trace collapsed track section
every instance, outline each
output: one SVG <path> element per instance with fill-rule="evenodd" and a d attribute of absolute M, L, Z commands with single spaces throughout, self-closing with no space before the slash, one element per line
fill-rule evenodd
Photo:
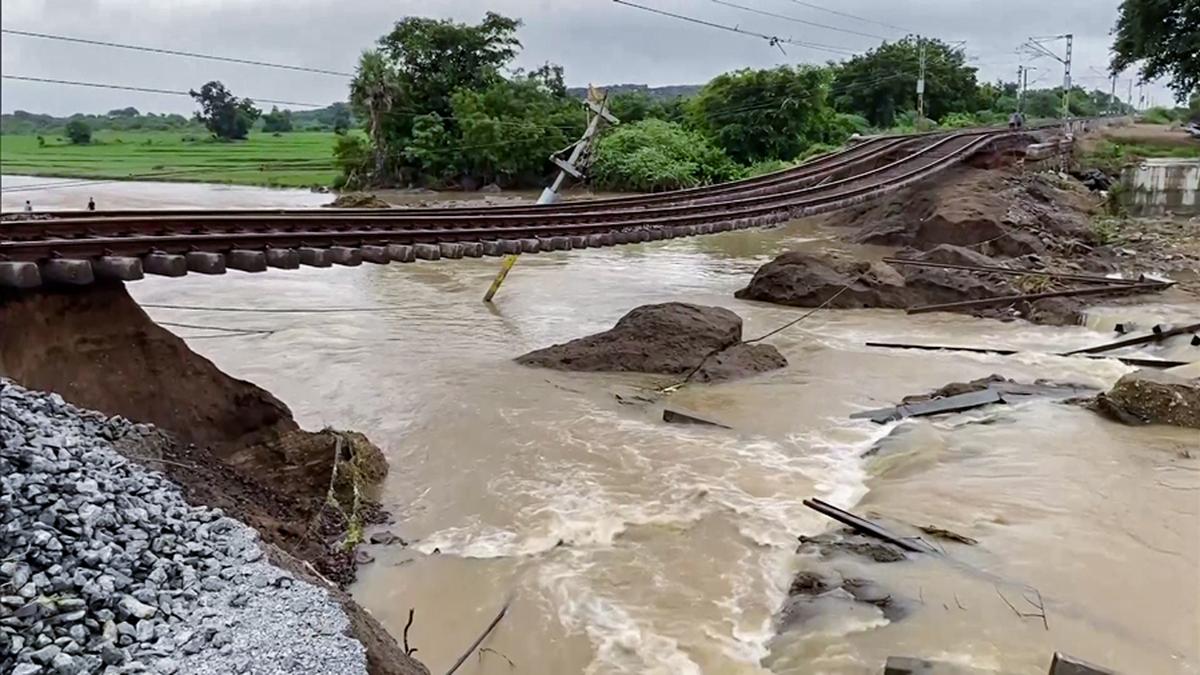
<path fill-rule="evenodd" d="M 87 284 L 98 278 L 133 280 L 148 274 L 179 276 L 192 273 L 219 274 L 231 269 L 253 272 L 304 265 L 319 267 L 497 255 L 606 246 L 767 225 L 860 203 L 929 177 L 981 151 L 1021 136 L 1007 131 L 977 130 L 946 134 L 873 138 L 790 169 L 741 181 L 658 194 L 540 206 L 374 210 L 212 210 L 80 212 L 46 214 L 36 219 L 6 219 L 0 226 L 0 287 L 33 287 L 45 282 Z"/>

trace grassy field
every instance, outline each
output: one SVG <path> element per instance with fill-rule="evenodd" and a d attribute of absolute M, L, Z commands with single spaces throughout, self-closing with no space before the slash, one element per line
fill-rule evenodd
<path fill-rule="evenodd" d="M 1104 169 L 1111 173 L 1117 173 L 1125 165 L 1137 162 L 1145 158 L 1172 158 L 1189 159 L 1200 158 L 1200 142 L 1179 129 L 1163 125 L 1139 124 L 1128 126 L 1110 127 L 1093 136 L 1084 139 L 1080 147 L 1082 153 L 1081 157 L 1086 164 Z"/>
<path fill-rule="evenodd" d="M 167 131 L 97 131 L 88 145 L 72 145 L 63 137 L 46 135 L 42 146 L 35 135 L 0 135 L 0 173 L 63 177 L 203 182 L 282 187 L 304 187 L 330 184 L 338 173 L 333 165 L 332 151 L 336 137 L 332 132 L 296 132 L 277 135 L 254 132 L 246 141 L 218 142 L 198 133 Z"/>

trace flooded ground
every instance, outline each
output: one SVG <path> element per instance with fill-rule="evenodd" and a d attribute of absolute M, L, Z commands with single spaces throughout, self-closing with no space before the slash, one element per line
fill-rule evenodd
<path fill-rule="evenodd" d="M 207 208 L 305 208 L 322 206 L 331 202 L 337 195 L 302 189 L 268 189 L 245 186 L 198 183 L 73 179 L 10 175 L 0 175 L 0 211 L 21 212 L 27 199 L 35 211 L 84 210 L 89 198 L 94 198 L 98 209 Z M 499 193 L 416 190 L 381 190 L 375 194 L 397 207 L 415 207 L 439 205 L 516 205 L 535 202 L 540 192 L 528 190 L 504 191 Z M 567 190 L 562 198 L 569 200 L 622 196 L 622 193 L 596 193 L 583 189 Z"/>
<path fill-rule="evenodd" d="M 847 415 L 945 384 L 997 373 L 1025 382 L 1039 377 L 1105 387 L 1130 369 L 1117 363 L 1031 354 L 1016 357 L 880 350 L 863 347 L 866 340 L 1015 347 L 1043 353 L 1108 341 L 1114 320 L 1177 321 L 1200 313 L 1195 299 L 1172 292 L 1145 306 L 1096 312 L 1088 327 L 1058 328 L 881 310 L 822 312 L 771 339 L 792 365 L 754 380 L 682 389 L 669 400 L 733 426 L 732 431 L 664 425 L 655 407 L 621 406 L 612 393 L 663 384 L 669 377 L 563 373 L 520 368 L 510 358 L 526 351 L 606 328 L 636 305 L 674 300 L 727 306 L 745 318 L 747 337 L 765 333 L 804 311 L 738 301 L 731 296 L 773 254 L 797 246 L 836 246 L 825 232 L 797 225 L 598 250 L 522 256 L 491 309 L 479 301 L 498 264 L 494 259 L 145 280 L 130 289 L 158 321 L 210 328 L 172 328 L 233 376 L 252 380 L 286 401 L 308 429 L 327 425 L 363 431 L 385 450 L 393 467 L 381 496 L 411 547 L 373 548 L 377 561 L 362 568 L 353 594 L 398 636 L 415 608 L 409 642 L 434 673 L 446 670 L 509 597 L 513 608 L 478 654 L 459 673 L 877 673 L 887 654 L 947 659 L 993 672 L 1042 674 L 1056 649 L 1129 673 L 1200 673 L 1200 441 L 1193 430 L 1121 427 L 1080 408 L 1040 401 L 882 427 Z M 800 562 L 793 553 L 797 535 L 822 531 L 831 524 L 800 503 L 809 496 L 919 524 L 936 524 L 977 538 L 978 547 L 947 546 L 953 562 L 936 559 L 862 567 L 862 574 L 919 603 L 915 615 L 890 625 L 876 611 L 826 616 L 798 631 L 776 637 L 772 619 Z M 1026 585 L 1041 595 L 1047 619 L 1027 617 Z M 228 336 L 227 328 L 273 330 L 270 335 Z M 1189 359 L 1185 346 L 1145 353 Z M 189 205 L 189 185 L 166 205 Z M 862 456 L 884 437 L 883 452 Z"/>

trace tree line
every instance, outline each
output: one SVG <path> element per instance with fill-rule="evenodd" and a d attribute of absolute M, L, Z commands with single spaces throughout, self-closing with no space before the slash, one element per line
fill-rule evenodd
<path fill-rule="evenodd" d="M 1062 116 L 1061 87 L 1019 93 L 1016 82 L 982 83 L 962 52 L 939 40 L 906 37 L 837 63 L 743 70 L 722 74 L 689 94 L 668 98 L 625 84 L 609 94 L 608 106 L 622 124 L 606 132 L 596 147 L 591 174 L 597 187 L 621 190 L 664 190 L 724 180 L 781 168 L 842 143 L 853 134 L 1002 124 L 1019 108 L 1030 119 Z M 585 118 L 581 102 L 564 87 L 562 68 L 549 63 L 529 73 L 512 68 L 521 47 L 517 34 L 521 21 L 490 12 L 477 25 L 418 17 L 405 17 L 361 56 L 350 90 L 350 104 L 365 126 L 366 136 L 349 135 L 339 140 L 335 153 L 346 185 L 456 187 L 470 189 L 492 182 L 508 188 L 542 185 L 554 168 L 546 158 L 569 145 L 581 133 Z M 1128 105 L 1102 91 L 1074 87 L 1070 93 L 1069 116 L 1091 116 L 1131 112 Z M 926 59 L 924 116 L 917 118 L 916 92 L 921 50 Z"/>

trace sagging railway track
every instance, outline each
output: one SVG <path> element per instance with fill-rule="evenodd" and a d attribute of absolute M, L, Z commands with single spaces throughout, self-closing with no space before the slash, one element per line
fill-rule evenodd
<path fill-rule="evenodd" d="M 146 274 L 182 276 L 190 272 L 216 274 L 232 269 L 254 272 L 276 268 L 402 262 L 605 246 L 753 227 L 824 212 L 869 200 L 923 180 L 981 151 L 1024 138 L 1024 134 L 997 130 L 975 130 L 935 135 L 877 137 L 785 171 L 719 185 L 655 194 L 537 206 L 371 210 L 315 209 L 293 210 L 191 210 L 52 213 L 33 219 L 5 219 L 0 226 L 0 286 L 27 288 L 45 283 L 87 284 L 98 278 L 134 280 Z"/>

